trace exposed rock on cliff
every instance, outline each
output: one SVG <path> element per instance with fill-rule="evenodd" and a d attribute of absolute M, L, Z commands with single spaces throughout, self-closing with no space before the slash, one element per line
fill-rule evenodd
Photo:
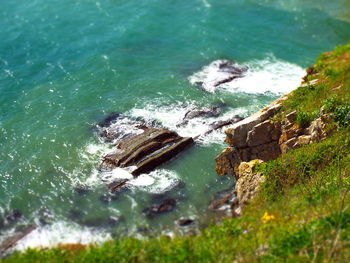
<path fill-rule="evenodd" d="M 243 206 L 251 200 L 258 192 L 260 188 L 261 183 L 265 182 L 265 176 L 260 172 L 256 172 L 255 169 L 256 165 L 264 162 L 261 160 L 257 159 L 249 162 L 243 162 L 239 165 L 236 185 L 237 197 L 239 201 L 239 206 Z"/>
<path fill-rule="evenodd" d="M 307 144 L 322 141 L 334 132 L 335 127 L 330 125 L 333 121 L 333 114 L 325 114 L 322 107 L 317 118 L 312 121 L 302 119 L 303 114 L 296 111 L 290 112 L 281 111 L 283 104 L 289 95 L 285 95 L 260 111 L 241 121 L 236 123 L 230 128 L 225 131 L 227 136 L 225 142 L 230 145 L 216 158 L 216 170 L 219 175 L 229 174 L 235 177 L 238 205 L 237 211 L 256 195 L 261 184 L 266 179 L 262 173 L 254 171 L 254 166 L 259 163 L 276 159 L 280 155 Z M 301 87 L 306 88 L 316 86 L 319 80 L 315 79 L 306 83 L 302 83 Z M 316 74 L 314 69 L 310 68 L 309 73 Z"/>
<path fill-rule="evenodd" d="M 225 131 L 227 137 L 225 142 L 231 145 L 231 146 L 224 150 L 216 159 L 216 170 L 218 174 L 223 175 L 228 174 L 235 175 L 239 165 L 242 161 L 249 161 L 255 159 L 261 159 L 265 161 L 271 160 L 276 158 L 280 155 L 280 150 L 278 142 L 281 132 L 281 124 L 277 122 L 273 122 L 269 120 L 282 106 L 282 102 L 287 98 L 284 96 L 270 104 L 269 106 L 265 108 L 245 119 L 235 124 L 230 128 Z"/>
<path fill-rule="evenodd" d="M 332 119 L 332 115 L 323 113 L 321 108 L 320 116 L 305 127 L 297 123 L 297 112 L 294 111 L 286 115 L 282 121 L 273 120 L 273 116 L 278 112 L 287 96 L 284 96 L 274 102 L 264 109 L 241 121 L 234 124 L 232 128 L 227 129 L 225 132 L 227 136 L 225 142 L 231 145 L 223 151 L 216 159 L 216 170 L 219 175 L 229 174 L 237 176 L 238 167 L 241 162 L 248 162 L 255 159 L 259 159 L 266 161 L 275 159 L 281 154 L 308 144 L 315 142 L 319 142 L 332 134 L 333 130 L 328 127 Z"/>

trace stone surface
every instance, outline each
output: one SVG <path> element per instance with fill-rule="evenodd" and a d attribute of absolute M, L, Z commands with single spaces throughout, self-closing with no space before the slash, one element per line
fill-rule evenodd
<path fill-rule="evenodd" d="M 233 175 L 235 172 L 235 166 L 236 164 L 241 162 L 241 158 L 239 152 L 233 147 L 227 147 L 220 155 L 216 157 L 216 172 L 220 175 L 224 175 L 229 174 Z"/>
<path fill-rule="evenodd" d="M 257 159 L 249 162 L 243 162 L 239 165 L 238 172 L 238 179 L 236 183 L 237 198 L 238 198 L 240 206 L 242 206 L 249 202 L 253 198 L 255 197 L 259 190 L 261 185 L 265 180 L 265 176 L 261 172 L 257 172 L 254 170 L 257 164 L 263 163 L 262 160 Z"/>
<path fill-rule="evenodd" d="M 238 148 L 248 147 L 247 140 L 249 130 L 250 131 L 257 125 L 263 122 L 271 117 L 282 107 L 282 102 L 287 98 L 284 96 L 279 99 L 275 101 L 265 108 L 255 113 L 249 117 L 235 124 L 230 128 L 225 131 L 227 136 L 225 142 Z"/>
<path fill-rule="evenodd" d="M 279 122 L 275 123 L 269 120 L 267 120 L 255 126 L 248 132 L 247 139 L 247 143 L 248 147 L 251 147 L 269 143 L 278 140 L 281 133 L 281 126 Z"/>
<path fill-rule="evenodd" d="M 137 175 L 149 172 L 158 166 L 169 160 L 195 143 L 192 138 L 179 136 L 176 132 L 161 128 L 151 128 L 146 130 L 142 133 L 131 137 L 118 143 L 116 152 L 109 154 L 105 156 L 101 165 L 101 169 L 108 170 L 117 167 L 125 168 L 126 167 L 135 167 L 131 172 L 133 175 Z"/>

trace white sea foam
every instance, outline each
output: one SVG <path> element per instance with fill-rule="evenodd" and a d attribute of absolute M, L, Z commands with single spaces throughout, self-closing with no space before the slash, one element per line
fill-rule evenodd
<path fill-rule="evenodd" d="M 77 224 L 60 221 L 51 225 L 47 225 L 36 229 L 18 242 L 15 248 L 19 250 L 24 250 L 31 247 L 51 247 L 56 246 L 60 244 L 67 244 L 78 243 L 82 244 L 99 243 L 112 239 L 111 238 L 110 234 L 99 229 L 98 231 L 94 229 L 86 227 L 83 227 Z"/>
<path fill-rule="evenodd" d="M 211 129 L 210 124 L 222 120 L 227 120 L 231 118 L 235 115 L 245 115 L 248 111 L 250 107 L 242 108 L 235 108 L 217 117 L 203 117 L 199 116 L 188 120 L 185 124 L 184 118 L 187 113 L 200 108 L 196 106 L 195 101 L 189 101 L 187 102 L 177 103 L 169 105 L 160 106 L 156 104 L 149 104 L 142 108 L 135 108 L 130 111 L 130 115 L 136 117 L 141 117 L 145 119 L 149 118 L 149 116 L 158 121 L 164 126 L 175 131 L 180 135 L 186 137 L 194 137 L 199 136 Z M 215 131 L 205 136 L 199 138 L 198 142 L 205 144 L 216 143 L 223 143 L 224 134 L 220 131 Z"/>
<path fill-rule="evenodd" d="M 217 90 L 225 90 L 231 92 L 242 92 L 250 94 L 262 94 L 267 93 L 284 94 L 289 92 L 298 87 L 301 81 L 301 79 L 305 74 L 305 70 L 299 66 L 276 58 L 272 55 L 269 55 L 265 60 L 256 60 L 245 63 L 245 65 L 249 67 L 249 70 L 243 74 L 243 77 L 237 78 L 229 82 L 216 86 L 212 84 L 225 77 L 225 72 L 218 69 L 218 65 L 214 62 L 205 67 L 200 71 L 195 73 L 189 77 L 189 81 L 193 84 L 203 82 L 202 87 L 209 92 L 214 92 Z"/>
<path fill-rule="evenodd" d="M 179 180 L 178 175 L 174 172 L 169 170 L 163 169 L 158 169 L 151 172 L 147 174 L 142 174 L 136 177 L 133 176 L 129 171 L 124 168 L 116 168 L 109 172 L 104 172 L 100 174 L 100 179 L 106 183 L 111 183 L 119 179 L 130 179 L 125 185 L 131 189 L 139 190 L 151 193 L 161 193 L 169 190 L 178 184 Z"/>
<path fill-rule="evenodd" d="M 174 172 L 169 170 L 163 169 L 158 169 L 148 174 L 143 174 L 134 179 L 130 181 L 130 185 L 134 186 L 143 191 L 145 191 L 151 193 L 162 193 L 167 191 L 171 189 L 176 186 L 179 182 L 179 180 L 178 175 Z"/>

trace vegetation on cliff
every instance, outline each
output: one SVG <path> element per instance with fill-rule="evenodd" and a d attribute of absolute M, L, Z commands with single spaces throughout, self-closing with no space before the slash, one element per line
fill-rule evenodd
<path fill-rule="evenodd" d="M 320 111 L 334 116 L 328 128 L 334 130 L 333 135 L 319 143 L 310 144 L 282 155 L 278 159 L 259 165 L 257 169 L 265 174 L 266 179 L 259 194 L 244 209 L 243 215 L 239 218 L 228 218 L 220 225 L 214 225 L 203 231 L 200 235 L 170 238 L 165 236 L 142 240 L 134 238 L 125 238 L 105 243 L 101 246 L 66 245 L 59 248 L 40 250 L 31 249 L 23 253 L 16 253 L 3 261 L 10 262 L 350 262 L 350 213 L 349 209 L 350 197 L 350 44 L 321 55 L 314 67 L 309 67 L 307 80 L 310 85 L 304 85 L 293 92 L 286 101 L 275 118 L 282 119 L 290 112 L 297 111 L 297 123 L 302 126 L 319 117 Z"/>

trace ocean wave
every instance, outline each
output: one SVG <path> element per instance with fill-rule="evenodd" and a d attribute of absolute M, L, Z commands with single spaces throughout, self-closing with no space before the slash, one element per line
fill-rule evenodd
<path fill-rule="evenodd" d="M 43 226 L 36 229 L 18 242 L 15 249 L 20 250 L 24 250 L 28 248 L 39 247 L 53 247 L 62 244 L 82 244 L 101 243 L 111 239 L 111 235 L 108 233 L 100 229 L 98 230 L 91 228 L 87 227 L 83 227 L 77 224 L 73 223 L 68 223 L 63 221 L 59 221 L 50 225 Z"/>
<path fill-rule="evenodd" d="M 199 109 L 203 109 L 203 107 L 198 106 L 195 101 L 188 101 L 186 102 L 179 102 L 168 105 L 159 105 L 158 103 L 148 104 L 141 108 L 134 108 L 128 113 L 134 117 L 140 117 L 146 119 L 150 116 L 155 120 L 161 123 L 165 127 L 177 132 L 180 136 L 198 138 L 197 142 L 201 144 L 208 144 L 217 143 L 222 144 L 225 136 L 221 130 L 215 131 L 205 136 L 203 136 L 206 132 L 212 129 L 211 124 L 218 121 L 227 120 L 236 115 L 243 116 L 249 111 L 249 107 L 239 108 L 234 108 L 215 117 L 199 116 L 185 120 L 185 115 Z"/>
<path fill-rule="evenodd" d="M 225 72 L 220 71 L 217 63 L 213 62 L 207 66 L 203 67 L 201 71 L 195 73 L 189 77 L 189 80 L 193 85 L 200 82 L 203 83 L 202 88 L 209 92 L 215 92 L 216 90 L 232 92 L 242 92 L 250 94 L 258 94 L 273 93 L 279 95 L 287 93 L 298 87 L 301 81 L 301 79 L 305 74 L 305 70 L 301 67 L 295 64 L 277 59 L 274 55 L 269 55 L 268 57 L 262 60 L 254 60 L 243 64 L 249 68 L 241 77 L 234 78 L 233 80 L 217 85 L 217 80 L 225 77 Z"/>

